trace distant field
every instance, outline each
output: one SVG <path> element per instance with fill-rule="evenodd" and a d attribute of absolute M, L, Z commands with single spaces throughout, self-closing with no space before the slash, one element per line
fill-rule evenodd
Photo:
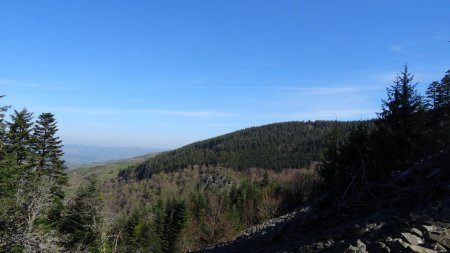
<path fill-rule="evenodd" d="M 91 165 L 94 163 L 106 163 L 112 161 L 119 161 L 134 157 L 160 152 L 164 150 L 153 148 L 127 147 L 106 147 L 92 146 L 72 144 L 64 144 L 63 151 L 64 149 L 64 154 L 63 159 L 65 163 L 69 170 L 74 169 L 81 167 L 92 167 Z"/>

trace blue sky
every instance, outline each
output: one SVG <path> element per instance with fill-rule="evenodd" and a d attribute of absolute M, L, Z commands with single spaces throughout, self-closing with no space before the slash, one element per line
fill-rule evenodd
<path fill-rule="evenodd" d="M 328 119 L 350 120 L 374 117 L 385 94 L 385 89 L 406 62 L 415 75 L 421 91 L 432 80 L 440 79 L 450 67 L 450 0 L 422 1 L 296 1 L 198 0 L 160 1 L 76 0 L 60 1 L 38 0 L 34 1 L 2 0 L 0 6 L 0 93 L 8 96 L 1 101 L 18 109 L 25 107 L 36 113 L 52 111 L 59 122 L 60 134 L 65 142 L 106 146 L 135 146 L 165 148 L 173 148 L 192 142 L 247 127 L 282 121 Z"/>

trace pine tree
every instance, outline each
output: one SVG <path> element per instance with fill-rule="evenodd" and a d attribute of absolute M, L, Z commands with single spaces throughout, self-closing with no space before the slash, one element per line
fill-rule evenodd
<path fill-rule="evenodd" d="M 421 145 L 419 140 L 423 130 L 422 126 L 424 122 L 423 118 L 424 106 L 422 100 L 416 89 L 417 83 L 413 83 L 414 76 L 408 72 L 408 67 L 405 65 L 403 70 L 396 78 L 391 86 L 387 88 L 387 93 L 388 99 L 382 101 L 382 111 L 379 115 L 380 119 L 377 124 L 379 129 L 378 133 L 383 133 L 378 145 L 384 146 L 384 149 L 380 149 L 380 155 L 383 165 L 387 170 L 391 170 L 397 167 L 402 167 L 406 166 L 416 158 L 414 157 L 422 155 L 414 152 L 419 152 L 418 145 Z"/>
<path fill-rule="evenodd" d="M 166 204 L 166 211 L 164 223 L 164 232 L 162 238 L 165 242 L 166 248 L 165 252 L 175 252 L 176 242 L 182 229 L 183 229 L 186 223 L 187 217 L 187 208 L 184 200 L 169 199 Z"/>
<path fill-rule="evenodd" d="M 6 128 L 7 124 L 4 119 L 5 115 L 4 113 L 8 110 L 9 106 L 1 106 L 0 109 L 0 199 L 7 197 L 11 197 L 15 190 L 15 184 L 17 177 L 16 172 L 17 174 L 17 168 L 14 157 L 9 153 L 7 152 L 6 147 L 6 133 L 7 135 Z M 5 96 L 0 96 L 0 99 L 4 97 Z"/>
<path fill-rule="evenodd" d="M 16 233 L 17 223 L 11 214 L 16 206 L 16 202 L 14 196 L 17 191 L 17 176 L 18 170 L 15 157 L 12 156 L 6 149 L 6 138 L 7 132 L 6 128 L 7 124 L 4 120 L 5 115 L 4 113 L 8 110 L 9 106 L 1 106 L 0 109 L 0 239 L 0 252 L 6 252 L 11 251 L 17 244 L 13 239 Z M 0 96 L 1 99 L 5 96 Z"/>
<path fill-rule="evenodd" d="M 447 71 L 445 76 L 444 76 L 440 82 L 435 81 L 431 83 L 427 89 L 426 93 L 427 97 L 427 104 L 429 108 L 434 109 L 444 109 L 445 112 L 450 113 L 450 70 L 448 71 Z"/>
<path fill-rule="evenodd" d="M 19 112 L 15 109 L 14 113 L 11 117 L 11 123 L 9 123 L 9 131 L 7 135 L 8 148 L 8 152 L 16 157 L 17 164 L 22 165 L 25 170 L 30 170 L 34 165 L 34 153 L 32 149 L 32 131 L 33 123 L 32 121 L 33 117 L 33 113 L 29 112 L 25 109 L 23 109 Z"/>
<path fill-rule="evenodd" d="M 185 200 L 179 199 L 170 199 L 164 201 L 160 199 L 154 207 L 153 210 L 155 227 L 155 231 L 159 238 L 155 243 L 155 247 L 154 251 L 157 252 L 167 253 L 168 252 L 175 252 L 176 242 L 180 234 L 186 223 L 187 219 L 187 208 Z"/>
<path fill-rule="evenodd" d="M 77 252 L 98 252 L 101 246 L 101 232 L 103 220 L 103 197 L 98 183 L 94 178 L 90 178 L 87 183 L 86 183 L 79 188 L 75 194 L 74 198 L 70 200 L 68 204 L 67 213 L 64 217 L 62 228 L 62 232 L 69 236 L 65 246 L 69 251 L 72 249 Z"/>
<path fill-rule="evenodd" d="M 428 108 L 433 109 L 437 108 L 439 107 L 440 95 L 440 91 L 439 93 L 440 87 L 440 83 L 436 81 L 433 81 L 428 87 L 426 93 L 426 103 Z"/>
<path fill-rule="evenodd" d="M 34 127 L 33 140 L 33 147 L 35 154 L 36 152 L 38 170 L 40 170 L 52 177 L 61 177 L 63 170 L 63 162 L 61 158 L 63 154 L 61 142 L 63 142 L 56 135 L 58 130 L 56 121 L 52 113 L 42 113 L 38 118 Z"/>
<path fill-rule="evenodd" d="M 413 83 L 414 76 L 408 72 L 408 67 L 405 65 L 403 70 L 396 78 L 393 85 L 387 88 L 387 100 L 383 100 L 382 111 L 378 116 L 386 121 L 389 125 L 395 129 L 398 129 L 410 124 L 414 117 L 413 115 L 418 112 L 423 108 L 422 99 L 416 89 L 417 83 Z"/>
<path fill-rule="evenodd" d="M 46 175 L 50 177 L 54 183 L 52 184 L 53 205 L 48 215 L 48 219 L 53 226 L 59 226 L 61 219 L 61 211 L 63 207 L 64 192 L 63 187 L 67 182 L 67 177 L 64 171 L 64 163 L 61 159 L 63 154 L 61 140 L 56 135 L 58 130 L 56 121 L 52 113 L 41 113 L 39 116 L 34 127 L 33 138 L 33 150 L 36 156 L 37 175 Z"/>
<path fill-rule="evenodd" d="M 447 115 L 450 115 L 450 70 L 448 70 L 443 78 L 440 83 L 439 90 L 439 95 L 440 93 L 439 100 L 439 106 L 443 108 L 446 111 Z"/>

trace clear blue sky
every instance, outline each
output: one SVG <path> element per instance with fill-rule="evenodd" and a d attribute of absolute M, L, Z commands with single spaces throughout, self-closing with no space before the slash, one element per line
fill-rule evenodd
<path fill-rule="evenodd" d="M 418 1 L 331 1 L 202 0 L 157 1 L 39 0 L 1 0 L 0 7 L 0 93 L 8 96 L 1 102 L 13 105 L 15 109 L 27 108 L 36 113 L 50 111 L 56 114 L 63 140 L 67 143 L 89 144 L 107 146 L 134 146 L 172 148 L 195 141 L 247 127 L 282 121 L 328 119 L 348 120 L 374 117 L 385 94 L 385 88 L 407 62 L 422 90 L 431 80 L 440 79 L 450 67 L 450 0 Z"/>

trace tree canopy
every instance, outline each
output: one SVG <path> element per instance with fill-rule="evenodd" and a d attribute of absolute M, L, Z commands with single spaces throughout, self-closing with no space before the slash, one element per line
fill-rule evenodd
<path fill-rule="evenodd" d="M 147 178 L 160 171 L 171 171 L 178 170 L 195 165 L 207 165 L 219 166 L 241 170 L 251 168 L 262 168 L 279 170 L 287 168 L 305 168 L 313 161 L 319 161 L 323 159 L 323 153 L 330 142 L 330 137 L 337 132 L 345 135 L 356 122 L 314 121 L 306 122 L 292 122 L 278 123 L 245 129 L 207 140 L 194 143 L 172 151 L 166 152 L 149 159 L 137 167 L 120 172 L 119 176 L 125 178 L 135 177 L 139 179 Z"/>

